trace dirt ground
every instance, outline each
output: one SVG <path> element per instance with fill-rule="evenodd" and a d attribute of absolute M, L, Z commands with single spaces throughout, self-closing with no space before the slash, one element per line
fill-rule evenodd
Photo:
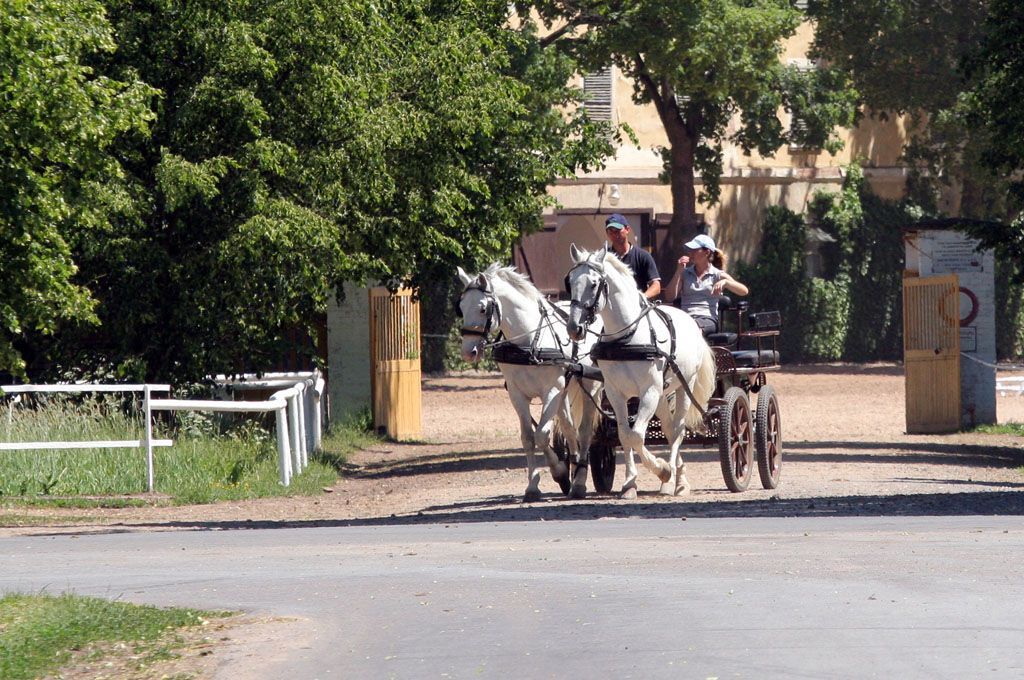
<path fill-rule="evenodd" d="M 767 377 L 779 397 L 783 436 L 783 466 L 779 489 L 761 490 L 756 473 L 748 491 L 734 495 L 725 489 L 716 448 L 686 447 L 683 451 L 693 492 L 688 498 L 659 496 L 656 476 L 640 466 L 638 500 L 620 501 L 615 494 L 590 494 L 586 500 L 567 500 L 546 473 L 541 486 L 544 495 L 540 503 L 524 504 L 521 498 L 526 485 L 525 456 L 520 452 L 516 421 L 498 373 L 472 373 L 426 378 L 423 387 L 423 434 L 420 442 L 385 442 L 351 456 L 338 483 L 317 497 L 285 498 L 198 506 L 92 510 L 17 509 L 15 516 L 33 515 L 33 526 L 0 527 L 0 535 L 125 530 L 225 529 L 290 524 L 486 521 L 492 519 L 580 518 L 610 516 L 667 516 L 849 514 L 1024 514 L 1024 438 L 966 433 L 943 435 L 905 435 L 903 367 L 892 364 L 846 365 L 822 364 L 785 367 Z M 1024 422 L 1024 396 L 998 397 L 999 422 Z M 621 484 L 623 472 L 620 453 L 614 488 Z"/>
<path fill-rule="evenodd" d="M 339 482 L 316 497 L 264 499 L 257 501 L 181 507 L 152 507 L 110 510 L 0 509 L 0 536 L 16 534 L 95 533 L 118 531 L 223 530 L 270 527 L 369 524 L 645 517 L 863 515 L 1024 515 L 1024 437 L 967 433 L 944 435 L 905 435 L 903 367 L 891 364 L 790 366 L 768 376 L 779 397 L 784 449 L 780 487 L 773 491 L 761 490 L 755 471 L 749 491 L 734 494 L 725 489 L 716 448 L 685 447 L 683 451 L 693 492 L 689 497 L 660 497 L 656 476 L 641 467 L 637 500 L 623 501 L 614 494 L 591 494 L 584 500 L 567 500 L 547 474 L 542 482 L 543 500 L 526 505 L 520 500 L 526 485 L 525 458 L 520 450 L 515 417 L 498 374 L 472 373 L 425 379 L 423 387 L 423 434 L 420 442 L 385 442 L 350 456 Z M 119 674 L 134 662 L 127 652 L 106 654 L 102 666 L 84 660 L 62 669 L 58 677 L 106 678 L 227 677 L 233 659 L 261 655 L 279 640 L 295 633 L 288 621 L 236 616 L 208 628 L 174 633 L 183 641 L 178 655 L 147 668 Z M 1024 422 L 1024 396 L 998 397 L 999 422 Z M 615 490 L 622 484 L 621 454 L 616 473 Z"/>

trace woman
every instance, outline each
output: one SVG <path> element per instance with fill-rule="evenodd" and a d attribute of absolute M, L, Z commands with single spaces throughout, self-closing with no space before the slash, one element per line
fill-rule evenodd
<path fill-rule="evenodd" d="M 679 258 L 680 271 L 677 272 L 675 288 L 673 292 L 673 303 L 693 317 L 705 336 L 718 331 L 719 327 L 718 308 L 719 299 L 726 290 L 740 296 L 747 296 L 749 289 L 724 271 L 725 257 L 721 251 L 717 250 L 713 239 L 705 234 L 700 234 L 684 245 L 688 252 Z"/>

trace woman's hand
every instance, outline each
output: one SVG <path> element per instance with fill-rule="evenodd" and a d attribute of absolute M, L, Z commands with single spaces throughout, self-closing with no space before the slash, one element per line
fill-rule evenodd
<path fill-rule="evenodd" d="M 690 260 L 690 256 L 684 254 L 676 261 L 681 268 L 687 266 Z"/>
<path fill-rule="evenodd" d="M 712 289 L 712 294 L 716 296 L 722 296 L 726 288 L 727 280 L 725 279 L 721 279 L 714 283 Z"/>

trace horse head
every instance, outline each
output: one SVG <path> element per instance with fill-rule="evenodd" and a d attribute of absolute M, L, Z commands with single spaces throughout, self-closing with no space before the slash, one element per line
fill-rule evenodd
<path fill-rule="evenodd" d="M 463 321 L 460 331 L 462 338 L 461 356 L 463 360 L 469 363 L 476 363 L 483 357 L 485 346 L 492 330 L 497 329 L 501 319 L 500 307 L 494 294 L 493 284 L 485 274 L 481 273 L 474 277 L 466 273 L 462 268 L 458 266 L 458 275 L 464 287 L 456 308 L 457 314 Z"/>
<path fill-rule="evenodd" d="M 583 338 L 589 326 L 594 322 L 607 300 L 607 283 L 605 277 L 604 266 L 608 251 L 606 246 L 592 253 L 578 248 L 572 243 L 570 251 L 573 265 L 566 278 L 566 287 L 571 299 L 567 331 L 570 338 L 578 342 Z"/>

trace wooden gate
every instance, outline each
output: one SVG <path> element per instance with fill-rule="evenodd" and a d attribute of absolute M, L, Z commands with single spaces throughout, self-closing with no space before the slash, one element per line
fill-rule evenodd
<path fill-rule="evenodd" d="M 377 430 L 395 439 L 419 438 L 422 432 L 421 417 L 420 309 L 419 302 L 413 300 L 411 289 L 403 289 L 393 294 L 387 288 L 379 287 L 369 289 L 370 313 L 371 385 L 374 425 Z"/>
<path fill-rule="evenodd" d="M 961 426 L 961 398 L 959 324 L 959 287 L 957 274 L 940 276 L 903 278 L 903 317 L 905 373 L 906 425 L 908 433 L 956 432 Z"/>

